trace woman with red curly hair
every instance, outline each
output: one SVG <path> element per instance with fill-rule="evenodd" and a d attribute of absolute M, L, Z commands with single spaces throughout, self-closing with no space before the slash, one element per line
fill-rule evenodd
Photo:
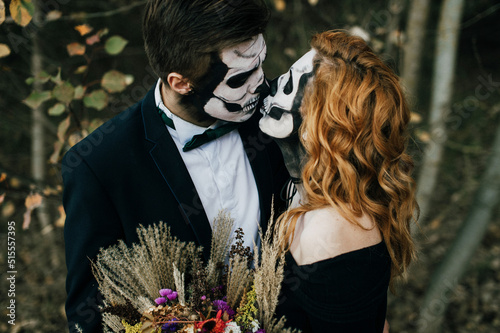
<path fill-rule="evenodd" d="M 277 139 L 298 192 L 289 210 L 280 217 L 281 232 L 284 237 L 287 264 L 277 316 L 286 315 L 287 326 L 299 328 L 304 332 L 383 332 L 386 313 L 388 286 L 404 274 L 415 255 L 414 245 L 410 234 L 410 225 L 419 209 L 415 199 L 415 186 L 411 174 L 413 167 L 412 159 L 406 152 L 410 114 L 398 78 L 369 47 L 362 39 L 341 31 L 330 31 L 313 36 L 311 50 L 293 65 L 290 71 L 271 83 L 271 95 L 265 100 L 260 128 Z"/>

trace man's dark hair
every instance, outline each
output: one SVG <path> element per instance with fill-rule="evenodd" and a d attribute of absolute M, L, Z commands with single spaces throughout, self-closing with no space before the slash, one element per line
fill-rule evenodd
<path fill-rule="evenodd" d="M 243 42 L 258 34 L 263 33 L 269 19 L 269 10 L 263 0 L 149 0 L 146 7 L 143 23 L 143 34 L 147 56 L 153 69 L 165 83 L 169 73 L 176 72 L 191 80 L 195 84 L 207 71 L 210 65 L 212 54 L 218 53 L 223 49 Z"/>

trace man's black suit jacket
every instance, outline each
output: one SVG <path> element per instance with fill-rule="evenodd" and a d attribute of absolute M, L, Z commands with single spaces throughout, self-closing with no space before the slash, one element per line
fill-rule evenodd
<path fill-rule="evenodd" d="M 203 246 L 205 259 L 210 251 L 211 228 L 191 179 L 176 146 L 157 112 L 152 88 L 143 100 L 107 122 L 69 150 L 63 158 L 62 173 L 64 184 L 63 203 L 67 215 L 65 228 L 66 258 L 68 271 L 66 311 L 71 332 L 75 324 L 79 324 L 85 332 L 101 332 L 101 318 L 97 306 L 100 302 L 96 282 L 91 273 L 89 258 L 94 259 L 100 248 L 105 248 L 122 239 L 129 245 L 137 240 L 136 229 L 140 223 L 146 226 L 159 221 L 167 222 L 173 234 L 183 241 L 193 241 Z M 258 130 L 258 111 L 254 116 L 238 129 L 253 171 L 259 194 L 262 224 L 266 225 L 271 213 L 271 201 L 273 193 L 277 209 L 284 209 L 279 193 L 288 178 L 280 150 L 270 138 Z"/>

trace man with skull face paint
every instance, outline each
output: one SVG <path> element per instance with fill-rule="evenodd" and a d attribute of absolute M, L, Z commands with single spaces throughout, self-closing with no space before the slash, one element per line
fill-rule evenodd
<path fill-rule="evenodd" d="M 247 42 L 239 44 L 234 47 L 229 47 L 223 50 L 220 55 L 220 59 L 216 59 L 216 63 L 211 68 L 209 72 L 210 82 L 201 89 L 193 88 L 195 96 L 193 104 L 201 106 L 204 111 L 213 118 L 233 122 L 242 122 L 247 120 L 254 114 L 258 102 L 260 93 L 268 89 L 263 75 L 262 64 L 265 59 L 267 50 L 263 35 L 259 34 Z"/>
<path fill-rule="evenodd" d="M 141 101 L 106 123 L 68 151 L 63 159 L 62 172 L 65 187 L 63 201 L 67 216 L 65 225 L 66 259 L 68 269 L 66 310 L 71 333 L 77 323 L 86 332 L 100 332 L 99 296 L 88 258 L 94 259 L 100 248 L 105 248 L 122 239 L 129 245 L 137 241 L 136 229 L 140 223 L 146 226 L 162 221 L 167 222 L 173 235 L 182 241 L 192 241 L 204 247 L 204 258 L 210 254 L 211 224 L 220 209 L 226 209 L 245 232 L 245 245 L 250 245 L 257 236 L 258 222 L 264 229 L 271 214 L 271 200 L 275 197 L 275 211 L 282 211 L 285 206 L 278 195 L 289 176 L 278 148 L 270 138 L 258 131 L 259 112 L 255 112 L 261 93 L 267 88 L 261 67 L 267 52 L 263 34 L 269 15 L 264 0 L 148 0 L 143 25 L 146 51 L 152 67 L 160 79 Z"/>
<path fill-rule="evenodd" d="M 410 224 L 418 207 L 415 198 L 415 188 L 411 173 L 413 164 L 410 156 L 406 153 L 407 131 L 410 113 L 397 77 L 373 52 L 361 38 L 349 35 L 341 31 L 332 31 L 315 35 L 311 44 L 313 48 L 294 64 L 288 73 L 271 82 L 271 94 L 264 103 L 260 128 L 275 139 L 282 150 L 286 165 L 295 182 L 299 195 L 295 195 L 291 208 L 279 218 L 280 233 L 286 241 L 286 269 L 276 318 L 286 315 L 288 326 L 300 329 L 303 333 L 320 332 L 341 332 L 386 333 L 389 329 L 385 318 L 387 303 L 387 291 L 389 284 L 406 271 L 414 255 L 413 242 L 410 235 Z"/>

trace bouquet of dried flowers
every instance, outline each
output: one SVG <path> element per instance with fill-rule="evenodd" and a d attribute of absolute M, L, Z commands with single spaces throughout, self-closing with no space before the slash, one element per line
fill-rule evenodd
<path fill-rule="evenodd" d="M 93 264 L 93 271 L 104 299 L 102 310 L 104 331 L 110 332 L 143 333 L 184 332 L 238 333 L 256 332 L 260 333 L 297 332 L 285 327 L 285 317 L 278 320 L 274 317 L 284 270 L 284 259 L 277 235 L 273 235 L 272 226 L 261 238 L 260 252 L 254 245 L 254 252 L 243 246 L 243 231 L 238 229 L 233 233 L 234 221 L 226 212 L 220 212 L 214 223 L 210 259 L 205 266 L 201 259 L 201 248 L 191 243 L 182 242 L 173 237 L 166 223 L 161 222 L 152 226 L 138 228 L 139 243 L 128 248 L 122 240 L 116 245 L 101 251 Z"/>

